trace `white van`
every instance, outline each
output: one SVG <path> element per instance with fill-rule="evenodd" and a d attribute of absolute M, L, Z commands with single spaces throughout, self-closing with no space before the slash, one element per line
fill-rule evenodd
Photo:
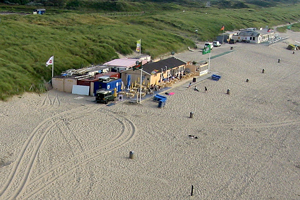
<path fill-rule="evenodd" d="M 216 47 L 220 47 L 221 45 L 222 44 L 218 41 L 213 41 L 213 46 Z"/>
<path fill-rule="evenodd" d="M 211 42 L 205 42 L 204 47 L 205 49 L 209 44 L 210 46 L 210 50 L 214 49 L 213 48 L 213 43 Z"/>

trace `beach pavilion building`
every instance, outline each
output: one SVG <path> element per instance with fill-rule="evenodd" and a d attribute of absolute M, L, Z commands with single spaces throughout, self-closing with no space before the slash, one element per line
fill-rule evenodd
<path fill-rule="evenodd" d="M 232 35 L 232 39 L 237 42 L 258 43 L 267 42 L 275 39 L 275 34 L 274 30 L 268 28 L 262 29 L 261 27 L 258 31 L 256 28 L 246 28 L 248 29 L 243 29 L 236 33 L 237 34 Z"/>
<path fill-rule="evenodd" d="M 171 57 L 166 59 L 157 61 L 158 62 L 153 62 L 147 63 L 143 65 L 142 75 L 142 79 L 143 85 L 156 85 L 162 82 L 166 81 L 171 77 L 178 77 L 181 75 L 183 75 L 186 68 L 186 62 L 183 61 L 174 57 Z M 128 75 L 130 75 L 130 79 L 132 84 L 134 82 L 139 83 L 141 75 L 141 74 L 140 70 L 135 70 L 129 69 L 131 70 L 123 71 L 122 70 L 121 74 L 122 81 L 126 84 L 128 81 Z"/>

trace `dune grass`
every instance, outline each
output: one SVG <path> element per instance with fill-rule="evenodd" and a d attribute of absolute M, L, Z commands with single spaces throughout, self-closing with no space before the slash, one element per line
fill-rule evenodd
<path fill-rule="evenodd" d="M 295 32 L 300 32 L 300 23 L 295 23 L 290 25 L 279 27 L 278 26 L 277 31 L 283 33 L 285 32 L 289 29 Z"/>
<path fill-rule="evenodd" d="M 118 15 L 102 13 L 56 12 L 51 12 L 44 15 L 1 15 L 0 27 L 0 99 L 4 100 L 13 95 L 19 94 L 25 91 L 43 91 L 42 82 L 51 80 L 51 67 L 45 67 L 46 62 L 53 54 L 55 58 L 55 75 L 59 75 L 63 71 L 68 69 L 86 67 L 92 64 L 100 64 L 118 57 L 118 53 L 126 55 L 132 53 L 135 49 L 137 40 L 142 38 L 142 52 L 155 58 L 172 51 L 179 52 L 189 47 L 194 47 L 196 39 L 201 41 L 212 40 L 220 33 L 221 26 L 225 24 L 225 30 L 234 30 L 242 28 L 271 26 L 297 20 L 300 18 L 299 7 L 298 3 L 292 7 L 281 7 L 254 9 L 228 9 L 205 8 L 201 9 L 181 8 L 154 13 L 148 11 L 138 14 Z"/>

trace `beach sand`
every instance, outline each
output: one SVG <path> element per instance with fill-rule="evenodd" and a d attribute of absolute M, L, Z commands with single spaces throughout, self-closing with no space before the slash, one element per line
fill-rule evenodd
<path fill-rule="evenodd" d="M 226 44 L 212 50 L 210 68 L 211 72 L 222 76 L 219 81 L 207 79 L 193 83 L 191 89 L 186 88 L 192 79 L 173 87 L 169 92 L 175 93 L 168 97 L 165 108 L 158 108 L 158 104 L 149 99 L 143 100 L 141 105 L 131 105 L 124 101 L 111 106 L 95 103 L 93 97 L 73 95 L 52 90 L 42 95 L 26 93 L 22 96 L 16 96 L 7 102 L 0 102 L 0 165 L 0 199 L 90 199 L 141 199 L 145 200 L 198 199 L 300 199 L 300 97 L 299 73 L 300 53 L 286 50 L 287 45 L 300 40 L 300 34 L 289 31 L 281 36 L 290 36 L 288 39 L 269 46 L 261 44 Z M 178 58 L 197 62 L 205 60 L 209 57 L 196 50 L 192 52 L 185 52 L 175 55 Z M 134 151 L 134 159 L 129 159 L 129 151 Z M 192 90 L 195 84 L 200 92 Z M 191 197 L 192 184 L 195 189 Z M 229 88 L 231 94 L 225 94 Z M 189 118 L 192 111 L 194 118 Z M 204 87 L 208 89 L 205 94 Z"/>

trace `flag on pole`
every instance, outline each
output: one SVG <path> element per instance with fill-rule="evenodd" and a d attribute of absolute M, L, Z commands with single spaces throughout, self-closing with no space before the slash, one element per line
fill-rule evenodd
<path fill-rule="evenodd" d="M 46 63 L 46 67 L 49 65 L 53 65 L 54 56 L 50 57 L 48 61 Z"/>
<path fill-rule="evenodd" d="M 141 50 L 141 39 L 139 40 L 137 40 L 136 52 L 140 52 Z"/>
<path fill-rule="evenodd" d="M 223 31 L 224 31 L 225 27 L 224 25 L 223 25 L 220 30 Z"/>
<path fill-rule="evenodd" d="M 202 53 L 203 55 L 209 53 L 210 53 L 211 48 L 210 45 L 206 45 L 202 51 Z"/>
<path fill-rule="evenodd" d="M 138 64 L 132 67 L 133 71 L 140 69 L 142 69 L 142 62 L 139 62 Z"/>

